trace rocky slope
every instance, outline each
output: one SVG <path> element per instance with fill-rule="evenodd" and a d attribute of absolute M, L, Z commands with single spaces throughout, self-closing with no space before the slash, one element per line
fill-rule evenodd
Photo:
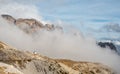
<path fill-rule="evenodd" d="M 115 74 L 113 70 L 110 68 L 106 66 L 99 63 L 85 62 L 81 62 L 83 61 L 79 62 L 70 60 L 62 59 L 52 59 L 45 56 L 41 56 L 40 54 L 33 53 L 26 51 L 21 51 L 9 46 L 2 42 L 0 42 L 0 74 Z"/>
<path fill-rule="evenodd" d="M 54 24 L 44 24 L 37 20 L 33 18 L 27 19 L 29 18 L 20 18 L 16 19 L 10 15 L 7 14 L 3 14 L 1 15 L 3 19 L 5 19 L 8 23 L 16 25 L 25 32 L 28 33 L 33 33 L 37 31 L 43 29 L 41 30 L 46 30 L 51 31 L 57 29 L 58 30 L 62 30 L 62 27 L 53 25 Z"/>

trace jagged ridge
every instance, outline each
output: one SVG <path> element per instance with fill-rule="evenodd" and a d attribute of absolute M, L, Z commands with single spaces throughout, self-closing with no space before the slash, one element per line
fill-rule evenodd
<path fill-rule="evenodd" d="M 7 22 L 8 20 L 8 23 L 11 23 L 16 25 L 25 32 L 28 33 L 33 33 L 37 31 L 42 29 L 50 31 L 55 30 L 55 29 L 62 30 L 62 27 L 53 25 L 54 24 L 44 24 L 39 21 L 37 21 L 37 20 L 33 18 L 29 19 L 27 18 L 20 18 L 16 19 L 10 15 L 6 14 L 3 14 L 1 15 L 3 19 L 4 18 Z"/>

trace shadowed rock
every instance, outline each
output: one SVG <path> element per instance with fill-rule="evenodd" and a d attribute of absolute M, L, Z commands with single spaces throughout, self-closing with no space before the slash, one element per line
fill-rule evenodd
<path fill-rule="evenodd" d="M 108 48 L 116 52 L 117 52 L 117 50 L 114 44 L 110 42 L 99 42 L 97 43 L 100 47 L 104 48 Z"/>

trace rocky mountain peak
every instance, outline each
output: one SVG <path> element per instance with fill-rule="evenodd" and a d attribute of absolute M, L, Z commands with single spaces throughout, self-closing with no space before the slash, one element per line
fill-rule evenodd
<path fill-rule="evenodd" d="M 4 14 L 0 15 L 9 23 L 11 23 L 17 26 L 22 30 L 27 33 L 32 33 L 42 29 L 44 30 L 51 31 L 57 29 L 62 30 L 62 27 L 53 25 L 54 24 L 44 24 L 37 20 L 33 18 L 20 18 L 16 19 L 10 15 Z"/>

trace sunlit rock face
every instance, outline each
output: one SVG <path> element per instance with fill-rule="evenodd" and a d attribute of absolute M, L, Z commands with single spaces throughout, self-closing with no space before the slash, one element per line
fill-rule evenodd
<path fill-rule="evenodd" d="M 15 48 L 11 47 L 6 44 L 2 42 L 0 42 L 0 74 L 115 74 L 115 72 L 110 68 L 106 66 L 99 63 L 85 62 L 80 61 L 80 62 L 64 59 L 55 59 L 49 58 L 45 56 L 43 56 L 39 54 L 26 51 L 21 51 Z M 12 70 L 9 70 L 10 69 Z"/>
<path fill-rule="evenodd" d="M 9 23 L 11 23 L 15 25 L 16 25 L 25 32 L 28 33 L 33 33 L 39 30 L 44 30 L 51 31 L 57 29 L 58 30 L 62 30 L 62 27 L 53 25 L 54 24 L 44 24 L 37 20 L 33 18 L 20 18 L 16 19 L 10 15 L 4 14 L 0 16 L 2 16 L 2 18 L 3 18 Z"/>

